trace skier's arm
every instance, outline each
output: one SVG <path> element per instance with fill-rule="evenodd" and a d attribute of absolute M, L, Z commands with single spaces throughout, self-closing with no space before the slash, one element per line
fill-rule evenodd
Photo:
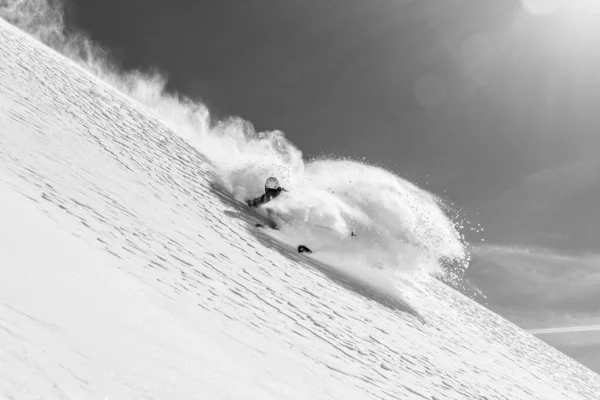
<path fill-rule="evenodd" d="M 254 199 L 247 199 L 246 202 L 249 207 L 258 207 L 264 203 L 265 201 L 265 195 L 262 195 Z"/>
<path fill-rule="evenodd" d="M 278 195 L 281 191 L 285 191 L 288 192 L 286 189 L 282 188 L 278 194 L 274 195 L 270 195 L 264 194 L 254 199 L 247 199 L 246 202 L 249 207 L 258 207 L 268 202 L 274 198 L 278 196 Z"/>

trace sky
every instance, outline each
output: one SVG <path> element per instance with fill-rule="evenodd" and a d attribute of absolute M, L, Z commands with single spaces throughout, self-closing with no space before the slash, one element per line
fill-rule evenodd
<path fill-rule="evenodd" d="M 405 0 L 283 0 L 71 0 L 66 6 L 68 27 L 81 30 L 108 49 L 121 68 L 157 69 L 169 77 L 169 89 L 205 103 L 216 117 L 239 116 L 253 123 L 257 130 L 280 130 L 310 158 L 325 154 L 347 156 L 381 165 L 452 202 L 473 225 L 481 224 L 485 231 L 469 235 L 474 257 L 467 276 L 487 297 L 487 306 L 526 329 L 538 329 L 588 326 L 596 329 L 560 329 L 539 335 L 543 339 L 600 372 L 600 314 L 598 289 L 600 282 L 600 163 L 596 154 L 600 148 L 600 4 L 592 0 L 441 0 L 425 2 Z"/>

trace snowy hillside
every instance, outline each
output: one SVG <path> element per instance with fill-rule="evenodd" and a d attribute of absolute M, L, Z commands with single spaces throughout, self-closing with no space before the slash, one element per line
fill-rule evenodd
<path fill-rule="evenodd" d="M 419 270 L 401 275 L 394 293 L 294 252 L 293 248 L 252 227 L 251 215 L 218 183 L 216 171 L 204 157 L 142 107 L 56 53 L 0 20 L 0 369 L 0 397 L 10 399 L 192 399 L 599 399 L 599 376 Z"/>

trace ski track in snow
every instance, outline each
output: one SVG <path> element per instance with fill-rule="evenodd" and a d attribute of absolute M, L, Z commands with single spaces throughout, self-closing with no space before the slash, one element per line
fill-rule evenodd
<path fill-rule="evenodd" d="M 282 398 L 437 399 L 599 399 L 600 379 L 596 374 L 494 314 L 433 279 L 419 275 L 401 285 L 402 297 L 392 299 L 378 294 L 279 243 L 250 226 L 243 207 L 213 184 L 214 172 L 206 160 L 141 107 L 67 60 L 0 20 L 0 231 L 0 396 L 8 399 L 125 398 L 179 399 L 186 398 Z"/>

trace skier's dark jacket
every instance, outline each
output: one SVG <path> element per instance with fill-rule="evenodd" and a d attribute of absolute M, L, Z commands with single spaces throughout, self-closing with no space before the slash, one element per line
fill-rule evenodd
<path fill-rule="evenodd" d="M 278 189 L 271 189 L 265 188 L 265 194 L 262 195 L 254 199 L 249 199 L 245 202 L 251 207 L 258 207 L 272 200 L 280 195 L 282 191 L 286 190 L 280 186 Z"/>

